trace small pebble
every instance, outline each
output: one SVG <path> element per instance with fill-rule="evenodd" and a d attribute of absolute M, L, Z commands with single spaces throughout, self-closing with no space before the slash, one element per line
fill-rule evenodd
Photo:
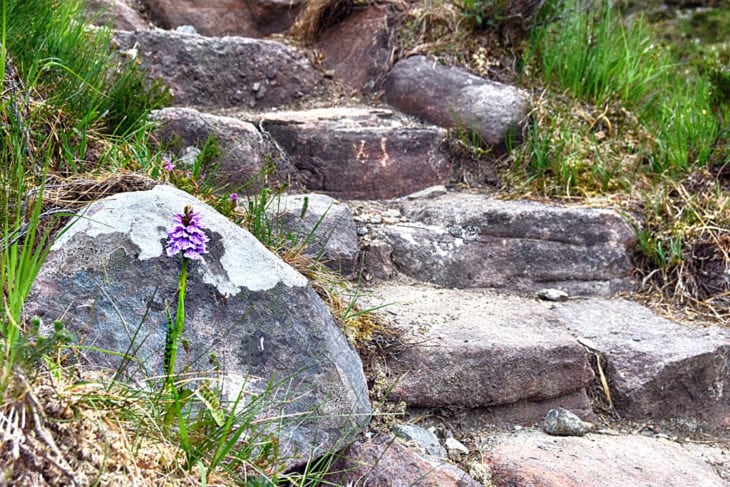
<path fill-rule="evenodd" d="M 582 436 L 588 431 L 590 423 L 585 423 L 575 414 L 561 407 L 549 410 L 544 422 L 544 428 L 545 432 L 551 435 L 564 436 Z"/>
<path fill-rule="evenodd" d="M 536 294 L 538 298 L 543 300 L 557 302 L 561 302 L 569 300 L 569 294 L 561 290 L 555 289 L 541 289 Z"/>

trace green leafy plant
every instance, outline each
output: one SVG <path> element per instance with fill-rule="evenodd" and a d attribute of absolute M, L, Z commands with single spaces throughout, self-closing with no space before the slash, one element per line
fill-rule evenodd
<path fill-rule="evenodd" d="M 462 16 L 476 27 L 482 29 L 499 27 L 499 26 L 506 16 L 508 12 L 509 2 L 502 0 L 463 0 L 461 5 L 462 12 Z"/>

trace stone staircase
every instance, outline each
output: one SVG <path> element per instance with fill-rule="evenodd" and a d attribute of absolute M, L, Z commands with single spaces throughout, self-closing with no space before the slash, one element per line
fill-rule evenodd
<path fill-rule="evenodd" d="M 369 282 L 361 305 L 380 309 L 378 313 L 404 332 L 407 345 L 402 352 L 386 356 L 381 370 L 393 383 L 390 401 L 405 401 L 411 418 L 436 417 L 436 431 L 462 439 L 469 446 L 471 463 L 462 461 L 463 468 L 486 463 L 494 468 L 494 485 L 726 485 L 730 480 L 727 445 L 730 440 L 730 329 L 716 325 L 673 322 L 632 301 L 632 254 L 637 237 L 631 225 L 614 210 L 497 199 L 486 191 L 446 190 L 455 163 L 445 146 L 448 128 L 464 123 L 484 127 L 482 138 L 497 146 L 527 113 L 519 91 L 459 72 L 430 68 L 424 58 L 397 65 L 386 98 L 406 114 L 365 97 L 353 102 L 334 95 L 333 82 L 295 49 L 280 42 L 231 37 L 208 37 L 161 30 L 116 33 L 119 49 L 171 85 L 178 107 L 156 113 L 161 141 L 181 140 L 181 147 L 198 146 L 212 133 L 221 141 L 225 154 L 218 174 L 220 187 L 235 188 L 259 173 L 268 156 L 277 162 L 277 175 L 305 191 L 322 192 L 346 204 L 320 207 L 320 213 L 337 210 L 341 216 L 325 225 L 329 237 L 319 243 L 326 256 L 345 255 L 350 270 L 358 249 L 331 248 L 359 244 L 363 275 Z M 520 428 L 540 422 L 549 410 L 560 405 L 589 421 L 599 422 L 604 415 L 638 424 L 678 422 L 696 431 L 712 431 L 711 441 L 723 448 L 710 451 L 627 433 L 594 434 L 593 446 L 606 444 L 607 453 L 633 447 L 644 453 L 631 457 L 588 455 L 581 469 L 631 462 L 632 468 L 624 467 L 586 479 L 570 472 L 571 463 L 552 462 L 542 445 L 553 445 L 556 439 Z M 479 472 L 456 480 L 451 469 L 436 481 L 423 480 L 415 485 L 479 485 Z M 580 457 L 590 448 L 578 446 L 579 438 L 562 438 L 560 448 Z M 462 112 L 448 120 L 439 106 L 458 98 Z M 653 448 L 676 460 L 648 466 L 655 458 L 645 452 Z M 535 295 L 544 288 L 562 291 L 540 300 Z M 486 106 L 500 106 L 491 121 Z M 400 477 L 396 468 L 391 485 L 400 485 Z M 524 448 L 543 451 L 539 460 Z M 483 91 L 490 102 L 476 103 Z M 295 214 L 302 206 L 293 202 L 290 207 Z M 500 105 L 499 92 L 510 98 Z M 343 65 L 352 58 L 340 53 Z"/>

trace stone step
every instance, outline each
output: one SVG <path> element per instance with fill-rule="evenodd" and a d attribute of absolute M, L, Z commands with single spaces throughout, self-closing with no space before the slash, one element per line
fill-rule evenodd
<path fill-rule="evenodd" d="M 211 135 L 219 142 L 222 154 L 212 178 L 217 188 L 230 192 L 240 191 L 249 192 L 259 186 L 250 183 L 256 175 L 260 175 L 267 157 L 276 160 L 277 178 L 297 182 L 308 189 L 327 193 L 344 199 L 361 198 L 369 199 L 402 196 L 446 181 L 450 174 L 451 165 L 443 147 L 447 131 L 436 127 L 414 122 L 390 110 L 362 107 L 356 107 L 258 113 L 238 110 L 226 110 L 216 115 L 189 108 L 173 107 L 153 112 L 151 119 L 159 123 L 155 133 L 162 145 L 179 157 L 187 152 L 199 150 Z"/>
<path fill-rule="evenodd" d="M 409 347 L 387 362 L 390 378 L 396 382 L 389 398 L 404 401 L 411 408 L 457 408 L 491 409 L 491 422 L 530 423 L 542 418 L 553 403 L 569 403 L 571 408 L 589 416 L 591 409 L 584 389 L 594 378 L 586 350 L 570 335 L 555 314 L 547 313 L 544 304 L 523 297 L 502 295 L 486 290 L 449 290 L 423 286 L 383 285 L 375 288 L 364 299 L 364 307 L 387 305 L 381 313 L 405 331 Z"/>
<path fill-rule="evenodd" d="M 444 129 L 412 121 L 390 110 L 365 107 L 338 107 L 301 111 L 271 112 L 260 115 L 261 125 L 284 150 L 307 189 L 324 192 L 334 197 L 346 199 L 375 199 L 399 197 L 446 181 L 450 174 L 451 164 L 443 149 L 446 133 Z"/>
<path fill-rule="evenodd" d="M 453 290 L 410 284 L 380 284 L 364 300 L 364 306 L 386 306 L 378 312 L 406 331 L 409 346 L 386 361 L 395 384 L 391 398 L 405 401 L 410 408 L 471 408 L 477 421 L 527 424 L 542 419 L 551 407 L 562 405 L 585 418 L 591 416 L 585 389 L 594 379 L 588 354 L 598 352 L 608 364 L 604 369 L 618 416 L 629 419 L 684 419 L 718 426 L 730 426 L 730 370 L 730 330 L 718 326 L 675 323 L 657 316 L 650 309 L 624 299 L 604 299 L 584 298 L 555 303 L 479 289 Z"/>
<path fill-rule="evenodd" d="M 514 292 L 533 292 L 546 287 L 561 289 L 573 295 L 608 295 L 633 289 L 632 254 L 636 239 L 635 232 L 627 222 L 612 210 L 549 205 L 530 201 L 506 201 L 479 194 L 450 193 L 430 199 L 403 200 L 398 203 L 403 217 L 400 222 L 376 228 L 371 243 L 388 246 L 392 264 L 401 273 L 419 280 L 450 288 L 474 288 L 487 287 L 502 288 Z"/>
<path fill-rule="evenodd" d="M 169 86 L 174 96 L 175 105 L 214 108 L 243 107 L 261 109 L 288 105 L 306 96 L 320 92 L 323 86 L 323 79 L 320 73 L 295 49 L 279 42 L 241 37 L 208 37 L 172 31 L 153 30 L 131 32 L 119 31 L 114 34 L 114 39 L 120 50 L 131 58 L 137 59 L 153 78 L 161 79 Z"/>
<path fill-rule="evenodd" d="M 607 486 L 678 487 L 696 486 L 711 487 L 727 486 L 730 479 L 725 465 L 724 472 L 703 458 L 695 449 L 665 439 L 623 434 L 593 434 L 583 437 L 560 437 L 550 436 L 540 431 L 525 430 L 516 433 L 500 435 L 490 440 L 493 445 L 486 456 L 486 462 L 491 468 L 493 485 L 497 487 L 516 486 L 565 487 Z"/>
<path fill-rule="evenodd" d="M 710 325 L 704 326 L 676 323 L 658 316 L 642 305 L 623 299 L 590 299 L 556 304 L 554 310 L 572 333 L 601 354 L 607 360 L 607 371 L 616 408 L 621 416 L 636 419 L 669 418 L 689 418 L 730 427 L 730 329 Z"/>

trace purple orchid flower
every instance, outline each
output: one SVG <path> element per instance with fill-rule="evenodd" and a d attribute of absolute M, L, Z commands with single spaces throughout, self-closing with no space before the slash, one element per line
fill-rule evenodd
<path fill-rule="evenodd" d="M 209 238 L 202 229 L 201 217 L 200 213 L 192 211 L 192 207 L 188 204 L 185 208 L 183 213 L 174 215 L 173 219 L 175 223 L 172 229 L 167 232 L 168 240 L 166 247 L 166 252 L 168 257 L 173 257 L 181 252 L 185 258 L 198 261 L 202 260 L 202 254 L 207 253 L 206 247 L 206 243 L 209 242 Z"/>

